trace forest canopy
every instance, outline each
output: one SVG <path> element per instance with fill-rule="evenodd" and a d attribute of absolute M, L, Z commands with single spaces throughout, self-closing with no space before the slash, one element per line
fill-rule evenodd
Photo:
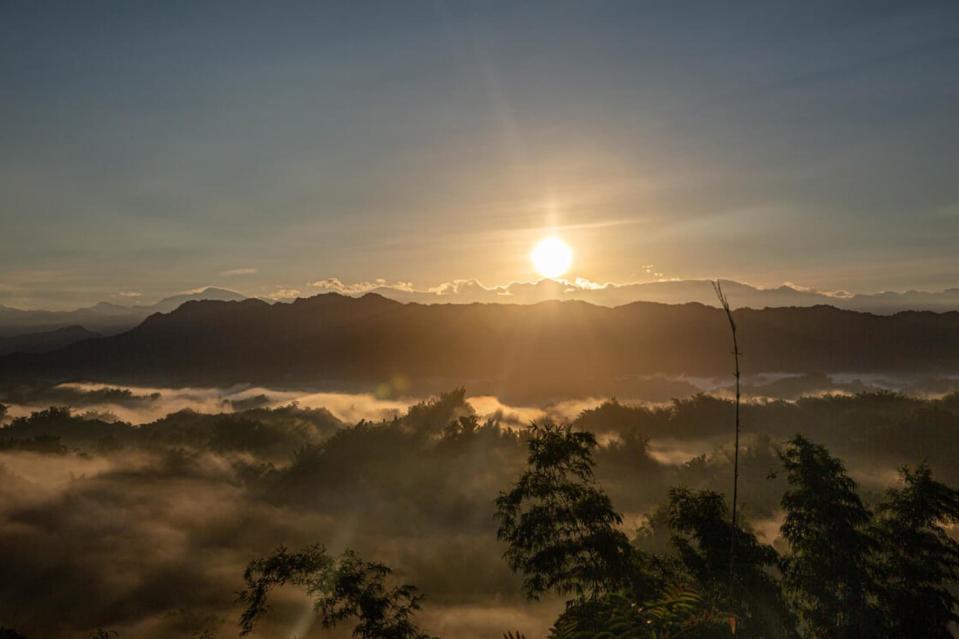
<path fill-rule="evenodd" d="M 325 410 L 288 405 L 275 408 L 233 406 L 220 413 L 177 412 L 139 426 L 60 405 L 11 419 L 0 432 L 0 562 L 12 579 L 0 583 L 0 623 L 31 636 L 78 636 L 104 626 L 128 636 L 157 636 L 206 630 L 226 636 L 236 632 L 237 605 L 232 594 L 242 589 L 243 567 L 283 544 L 293 553 L 320 542 L 332 558 L 351 550 L 361 560 L 392 569 L 384 589 L 412 583 L 426 598 L 416 618 L 432 635 L 497 636 L 510 629 L 534 636 L 554 626 L 575 588 L 544 588 L 539 602 L 526 602 L 522 566 L 538 563 L 504 561 L 510 535 L 497 542 L 496 496 L 509 493 L 529 465 L 529 446 L 547 426 L 541 421 L 533 427 L 500 414 L 479 415 L 459 389 L 415 405 L 401 415 L 381 421 L 344 422 Z M 823 449 L 821 460 L 842 459 L 843 476 L 852 480 L 870 531 L 862 551 L 867 556 L 876 539 L 903 538 L 909 528 L 918 547 L 940 548 L 952 533 L 927 527 L 935 513 L 908 512 L 912 485 L 931 490 L 946 515 L 950 504 L 945 486 L 956 486 L 959 401 L 954 395 L 932 400 L 887 393 L 744 404 L 740 497 L 743 531 L 736 534 L 743 562 L 736 588 L 763 597 L 748 604 L 714 599 L 729 588 L 725 575 L 732 405 L 726 400 L 703 394 L 664 405 L 635 405 L 611 400 L 550 428 L 581 435 L 577 450 L 589 452 L 593 504 L 601 505 L 609 542 L 643 571 L 616 577 L 617 589 L 590 587 L 584 591 L 609 594 L 609 612 L 642 600 L 651 605 L 695 592 L 693 607 L 703 614 L 741 617 L 740 633 L 790 614 L 801 629 L 811 611 L 783 603 L 800 590 L 784 570 L 770 590 L 767 576 L 805 536 L 787 540 L 779 527 L 788 522 L 782 500 L 797 483 L 780 456 L 794 449 L 797 431 Z M 870 573 L 897 570 L 924 575 L 934 593 L 950 566 L 912 566 L 909 562 L 930 552 L 870 557 Z M 302 616 L 302 601 L 281 588 L 271 613 L 261 620 L 262 633 L 288 627 Z M 916 608 L 915 601 L 870 587 L 869 609 Z M 941 604 L 922 617 L 941 621 L 951 614 Z M 664 580 L 664 565 L 687 581 Z M 624 586 L 648 589 L 622 600 Z"/>

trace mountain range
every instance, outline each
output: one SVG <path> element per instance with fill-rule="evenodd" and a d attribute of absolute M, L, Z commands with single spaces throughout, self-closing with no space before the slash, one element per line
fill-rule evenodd
<path fill-rule="evenodd" d="M 573 281 L 541 280 L 534 282 L 513 282 L 506 285 L 489 287 L 475 280 L 458 280 L 427 289 L 417 289 L 405 283 L 390 284 L 382 281 L 346 285 L 334 278 L 311 282 L 312 289 L 318 293 L 333 292 L 356 297 L 370 292 L 401 302 L 413 302 L 422 304 L 483 303 L 532 304 L 550 300 L 575 300 L 608 307 L 615 307 L 638 301 L 678 304 L 694 302 L 715 307 L 716 301 L 711 280 L 678 280 L 620 284 L 600 284 L 580 279 Z M 722 280 L 724 290 L 734 307 L 759 309 L 773 307 L 829 305 L 837 308 L 880 314 L 890 314 L 909 310 L 943 312 L 959 310 L 959 287 L 933 292 L 917 290 L 868 294 L 825 292 L 788 285 L 771 288 L 762 288 L 730 280 Z M 47 332 L 75 326 L 106 335 L 116 334 L 132 328 L 154 313 L 171 311 L 187 301 L 203 300 L 240 301 L 248 297 L 240 292 L 216 287 L 208 287 L 198 291 L 165 298 L 154 304 L 129 306 L 105 302 L 69 311 L 23 310 L 0 305 L 0 338 Z"/>
<path fill-rule="evenodd" d="M 239 383 L 326 388 L 389 388 L 415 391 L 465 384 L 478 393 L 568 396 L 627 392 L 632 381 L 651 374 L 702 376 L 728 375 L 732 369 L 728 326 L 721 310 L 698 303 L 668 304 L 637 302 L 611 308 L 578 301 L 550 301 L 531 305 L 402 303 L 374 294 L 352 297 L 329 293 L 287 303 L 269 303 L 259 300 L 186 302 L 171 312 L 153 314 L 132 330 L 117 335 L 88 339 L 48 353 L 0 356 L 0 378 L 41 378 L 53 381 L 84 379 L 113 382 L 176 385 L 222 385 Z M 745 371 L 750 374 L 765 372 L 866 372 L 951 373 L 959 371 L 959 312 L 939 313 L 910 311 L 884 316 L 821 306 L 735 310 Z"/>
<path fill-rule="evenodd" d="M 344 293 L 355 291 L 376 293 L 401 302 L 436 303 L 512 303 L 527 304 L 550 300 L 576 300 L 613 307 L 639 301 L 673 304 L 696 302 L 707 305 L 716 305 L 716 300 L 711 280 L 677 280 L 619 284 L 613 283 L 602 284 L 580 279 L 568 282 L 545 279 L 535 282 L 513 282 L 507 285 L 488 287 L 475 280 L 459 280 L 428 289 L 416 289 L 406 284 L 370 283 L 364 286 L 346 285 L 334 279 L 314 281 L 313 289 Z M 771 288 L 764 288 L 729 280 L 722 280 L 723 287 L 733 306 L 759 309 L 772 307 L 830 305 L 838 308 L 880 314 L 889 314 L 909 310 L 925 310 L 939 312 L 959 310 L 959 287 L 934 292 L 915 290 L 899 292 L 891 291 L 869 294 L 841 292 L 828 292 L 788 285 Z"/>
<path fill-rule="evenodd" d="M 208 287 L 199 291 L 168 297 L 150 305 L 120 305 L 107 302 L 101 302 L 91 306 L 68 311 L 24 310 L 0 305 L 0 337 L 11 337 L 50 332 L 71 327 L 81 327 L 87 330 L 107 335 L 118 333 L 132 328 L 154 313 L 172 311 L 185 302 L 197 300 L 218 300 L 225 301 L 246 299 L 245 295 L 230 290 L 212 287 Z"/>
<path fill-rule="evenodd" d="M 0 355 L 4 355 L 17 352 L 31 353 L 52 351 L 83 340 L 101 336 L 100 334 L 86 329 L 80 326 L 69 326 L 67 327 L 34 333 L 30 333 L 7 337 L 0 337 Z"/>

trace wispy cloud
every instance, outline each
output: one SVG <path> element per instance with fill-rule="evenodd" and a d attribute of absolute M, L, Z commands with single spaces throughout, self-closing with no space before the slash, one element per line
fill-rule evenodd
<path fill-rule="evenodd" d="M 300 297 L 302 294 L 301 290 L 290 288 L 280 288 L 265 296 L 266 298 L 274 300 L 291 300 Z"/>
<path fill-rule="evenodd" d="M 225 270 L 220 272 L 220 275 L 230 277 L 235 276 L 252 275 L 258 272 L 258 268 L 246 267 L 241 268 L 237 268 Z"/>
<path fill-rule="evenodd" d="M 142 293 L 137 291 L 122 291 L 116 294 L 120 297 L 129 298 L 137 298 L 142 296 Z"/>
<path fill-rule="evenodd" d="M 309 282 L 307 286 L 325 291 L 341 293 L 342 294 L 361 294 L 373 291 L 379 289 L 389 289 L 407 292 L 415 292 L 416 290 L 411 282 L 398 281 L 391 283 L 381 277 L 371 281 L 364 281 L 348 284 L 343 282 L 337 278 L 326 278 Z"/>
<path fill-rule="evenodd" d="M 345 295 L 356 296 L 372 292 L 403 302 L 436 303 L 486 303 L 495 302 L 518 303 L 533 303 L 551 299 L 578 299 L 602 304 L 613 305 L 634 301 L 637 287 L 656 279 L 645 282 L 616 283 L 612 282 L 597 282 L 580 277 L 570 280 L 562 280 L 515 281 L 498 285 L 488 285 L 476 279 L 458 279 L 423 288 L 406 281 L 390 282 L 384 278 L 347 284 L 338 278 L 326 278 L 309 282 L 309 286 L 322 292 L 333 292 Z M 660 275 L 650 265 L 644 270 L 652 276 Z"/>

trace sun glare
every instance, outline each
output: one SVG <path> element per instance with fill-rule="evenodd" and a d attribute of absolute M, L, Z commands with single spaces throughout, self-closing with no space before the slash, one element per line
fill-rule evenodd
<path fill-rule="evenodd" d="M 557 237 L 549 237 L 542 240 L 536 245 L 531 253 L 531 260 L 536 271 L 545 278 L 557 278 L 568 272 L 572 264 L 573 258 L 572 250 L 567 244 Z"/>

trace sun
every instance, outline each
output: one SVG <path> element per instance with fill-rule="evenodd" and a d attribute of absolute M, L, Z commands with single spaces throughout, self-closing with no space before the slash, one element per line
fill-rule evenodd
<path fill-rule="evenodd" d="M 549 237 L 542 240 L 535 246 L 530 255 L 533 266 L 540 275 L 547 278 L 557 278 L 568 272 L 572 264 L 573 258 L 572 250 L 567 244 L 557 237 Z"/>

